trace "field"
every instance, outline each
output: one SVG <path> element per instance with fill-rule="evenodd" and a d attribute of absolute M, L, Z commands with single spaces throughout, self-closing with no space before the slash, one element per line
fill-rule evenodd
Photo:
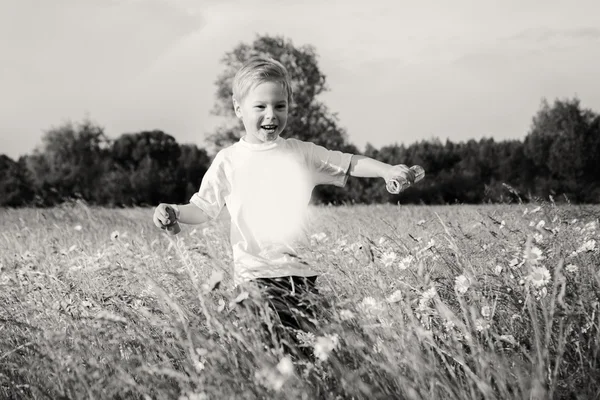
<path fill-rule="evenodd" d="M 318 286 L 329 306 L 323 308 L 318 333 L 303 335 L 303 342 L 314 355 L 313 362 L 293 359 L 259 327 L 268 316 L 242 314 L 238 303 L 247 293 L 232 289 L 227 215 L 203 227 L 184 226 L 180 235 L 171 238 L 151 224 L 152 209 L 96 209 L 77 203 L 51 209 L 0 210 L 0 398 L 73 399 L 297 399 L 588 399 L 600 397 L 600 277 L 599 208 L 549 203 L 472 206 L 359 206 L 310 208 L 314 264 L 322 271 Z"/>

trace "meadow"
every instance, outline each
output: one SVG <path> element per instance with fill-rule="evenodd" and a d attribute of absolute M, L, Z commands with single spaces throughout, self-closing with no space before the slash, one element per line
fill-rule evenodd
<path fill-rule="evenodd" d="M 185 226 L 178 236 L 169 236 L 151 224 L 152 209 L 101 209 L 75 203 L 49 209 L 0 209 L 0 398 L 29 399 L 348 399 L 600 399 L 600 252 L 599 207 L 542 202 L 534 204 L 463 206 L 408 206 L 404 205 L 311 207 L 312 263 L 323 272 L 317 284 L 328 305 L 321 310 L 318 332 L 302 334 L 302 344 L 315 355 L 313 362 L 293 359 L 260 326 L 269 316 L 240 314 L 239 304 L 248 294 L 232 288 L 228 224 L 226 211 L 219 219 L 201 227 Z"/>

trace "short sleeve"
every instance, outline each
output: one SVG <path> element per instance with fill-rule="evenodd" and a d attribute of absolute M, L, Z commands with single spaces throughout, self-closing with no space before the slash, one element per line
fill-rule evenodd
<path fill-rule="evenodd" d="M 324 147 L 310 143 L 308 148 L 309 152 L 309 161 L 314 168 L 313 175 L 315 185 L 329 184 L 341 187 L 345 186 L 348 178 L 348 172 L 352 158 L 352 154 L 340 152 L 342 151 L 329 150 Z"/>
<path fill-rule="evenodd" d="M 224 157 L 222 152 L 218 152 L 209 168 L 202 179 L 199 191 L 191 197 L 190 202 L 198 207 L 202 210 L 210 217 L 214 219 L 218 216 L 225 204 L 225 197 L 227 192 L 228 182 L 224 170 Z"/>

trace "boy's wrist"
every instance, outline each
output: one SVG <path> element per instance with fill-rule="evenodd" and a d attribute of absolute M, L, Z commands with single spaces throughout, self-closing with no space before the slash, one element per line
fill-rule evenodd
<path fill-rule="evenodd" d="M 175 204 L 171 204 L 170 206 L 173 210 L 175 214 L 175 217 L 178 221 L 180 216 L 180 211 L 179 207 Z"/>

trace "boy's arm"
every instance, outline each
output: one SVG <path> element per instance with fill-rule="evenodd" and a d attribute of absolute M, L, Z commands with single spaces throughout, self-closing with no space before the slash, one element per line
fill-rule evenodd
<path fill-rule="evenodd" d="M 185 224 L 202 224 L 211 220 L 211 218 L 204 211 L 194 204 L 188 203 L 188 204 L 176 206 L 179 210 L 178 221 Z"/>
<path fill-rule="evenodd" d="M 212 218 L 197 206 L 193 204 L 180 205 L 161 203 L 155 209 L 153 220 L 155 225 L 160 228 L 164 227 L 174 222 L 170 220 L 167 209 L 170 208 L 174 211 L 176 221 L 187 224 L 202 224 L 209 221 Z"/>
<path fill-rule="evenodd" d="M 350 163 L 349 172 L 350 175 L 355 177 L 374 178 L 383 178 L 386 182 L 394 178 L 403 177 L 412 183 L 415 177 L 414 172 L 410 170 L 405 164 L 394 165 L 390 165 L 368 157 L 360 155 L 353 155 Z"/>

